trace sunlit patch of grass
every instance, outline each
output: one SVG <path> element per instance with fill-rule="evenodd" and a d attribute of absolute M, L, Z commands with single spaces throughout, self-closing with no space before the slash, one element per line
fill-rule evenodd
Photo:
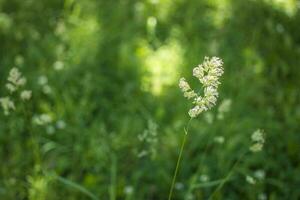
<path fill-rule="evenodd" d="M 67 35 L 67 40 L 70 46 L 70 52 L 71 62 L 75 64 L 79 63 L 83 60 L 88 60 L 93 59 L 95 55 L 99 46 L 100 41 L 101 37 L 100 30 L 100 25 L 99 21 L 95 15 L 93 15 L 93 9 L 82 4 L 83 3 L 77 3 L 72 11 L 72 12 L 68 18 L 68 31 L 64 34 Z"/>
<path fill-rule="evenodd" d="M 229 18 L 230 18 L 231 10 L 231 4 L 230 0 L 212 0 L 208 3 L 214 8 L 210 14 L 212 15 L 213 22 L 216 27 L 222 27 L 225 21 Z"/>
<path fill-rule="evenodd" d="M 28 193 L 29 191 L 29 199 L 32 200 L 43 200 L 47 199 L 47 197 L 49 190 L 48 191 L 49 185 L 50 180 L 51 182 L 51 177 L 49 176 L 30 176 L 29 175 L 28 180 L 30 187 Z"/>
<path fill-rule="evenodd" d="M 284 11 L 287 15 L 291 17 L 295 15 L 299 6 L 299 3 L 297 3 L 297 0 L 264 0 L 264 2 L 277 9 Z"/>
<path fill-rule="evenodd" d="M 76 26 L 70 33 L 70 38 L 73 38 L 70 40 L 71 44 L 71 49 L 77 50 L 75 51 L 71 51 L 72 56 L 75 60 L 73 61 L 76 63 L 80 62 L 81 59 L 84 58 L 88 59 L 96 53 L 99 42 L 98 43 L 99 37 L 99 25 L 96 19 L 91 17 L 81 19 Z"/>
<path fill-rule="evenodd" d="M 167 44 L 163 45 L 157 49 L 152 49 L 149 45 L 144 42 L 143 41 L 137 51 L 137 56 L 141 58 L 143 65 L 144 75 L 142 78 L 142 88 L 147 91 L 149 91 L 155 95 L 160 95 L 165 87 L 169 86 L 173 84 L 177 81 L 178 77 L 179 66 L 181 65 L 182 61 L 182 56 L 183 54 L 182 49 L 179 44 L 176 40 L 170 40 Z"/>
<path fill-rule="evenodd" d="M 177 3 L 182 0 L 148 0 L 148 3 L 152 4 L 155 8 L 157 11 L 157 17 L 161 20 L 163 21 L 167 19 L 168 15 L 169 16 L 171 12 L 172 14 L 173 9 L 176 4 Z"/>

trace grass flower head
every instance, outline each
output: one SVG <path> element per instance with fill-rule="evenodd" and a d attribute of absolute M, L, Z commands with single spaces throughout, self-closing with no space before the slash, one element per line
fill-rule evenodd
<path fill-rule="evenodd" d="M 183 93 L 184 97 L 188 99 L 193 99 L 194 107 L 190 109 L 188 113 L 192 119 L 197 116 L 201 113 L 210 109 L 216 104 L 218 96 L 218 85 L 220 84 L 219 80 L 220 76 L 224 73 L 223 66 L 223 62 L 220 58 L 216 57 L 208 58 L 210 57 L 205 57 L 204 62 L 193 69 L 193 74 L 200 82 L 204 88 L 204 95 L 197 94 L 194 90 L 193 91 L 187 81 L 182 77 L 179 81 L 179 87 Z"/>
<path fill-rule="evenodd" d="M 23 77 L 21 73 L 18 69 L 18 68 L 13 67 L 15 68 L 10 69 L 9 76 L 7 80 L 17 88 L 20 86 L 22 86 L 26 84 L 26 78 Z"/>
<path fill-rule="evenodd" d="M 257 130 L 252 134 L 251 139 L 253 143 L 251 147 L 250 146 L 250 151 L 254 152 L 258 152 L 261 151 L 264 145 L 265 141 L 264 132 L 261 130 L 259 129 Z"/>
<path fill-rule="evenodd" d="M 11 110 L 15 110 L 15 106 L 14 102 L 9 98 L 11 97 L 2 97 L 4 98 L 0 98 L 0 103 L 4 111 L 5 116 L 6 115 L 9 115 Z"/>
<path fill-rule="evenodd" d="M 32 91 L 29 90 L 25 90 L 21 92 L 20 97 L 23 101 L 30 100 L 32 96 Z"/>
<path fill-rule="evenodd" d="M 4 111 L 5 116 L 6 115 L 9 115 L 11 111 L 17 110 L 14 102 L 18 103 L 17 102 L 15 98 L 14 99 L 13 93 L 18 92 L 19 88 L 23 87 L 26 83 L 27 82 L 26 79 L 19 70 L 18 68 L 14 67 L 9 71 L 9 73 L 6 84 L 5 85 L 6 89 L 8 90 L 10 94 L 8 96 L 0 98 L 0 105 Z M 22 90 L 19 95 L 20 99 L 24 101 L 30 99 L 32 95 L 32 92 L 28 90 Z"/>

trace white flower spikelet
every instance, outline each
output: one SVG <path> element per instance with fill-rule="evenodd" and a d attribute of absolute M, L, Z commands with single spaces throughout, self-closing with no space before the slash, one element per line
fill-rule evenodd
<path fill-rule="evenodd" d="M 179 82 L 179 86 L 182 91 L 184 95 L 184 97 L 185 97 L 189 99 L 196 97 L 197 95 L 191 88 L 185 79 L 186 78 L 181 78 Z"/>
<path fill-rule="evenodd" d="M 216 136 L 218 137 L 214 137 L 214 142 L 221 144 L 223 144 L 225 140 L 226 139 L 222 136 Z"/>
<path fill-rule="evenodd" d="M 11 69 L 9 73 L 9 76 L 7 80 L 17 88 L 26 84 L 26 78 L 22 76 L 21 72 L 20 72 L 17 67 L 16 69 L 15 67 Z"/>
<path fill-rule="evenodd" d="M 31 99 L 32 95 L 32 91 L 28 90 L 25 90 L 21 92 L 20 97 L 23 101 L 26 101 Z"/>
<path fill-rule="evenodd" d="M 59 129 L 63 129 L 67 126 L 66 125 L 65 121 L 61 120 L 60 120 L 56 122 L 56 127 Z"/>
<path fill-rule="evenodd" d="M 19 70 L 18 68 L 14 67 L 9 71 L 8 79 L 7 77 L 7 82 L 5 85 L 6 89 L 8 90 L 10 94 L 8 96 L 0 98 L 0 106 L 3 108 L 4 112 L 5 115 L 9 115 L 11 111 L 12 111 L 16 110 L 15 103 L 13 102 L 17 102 L 12 94 L 16 92 L 18 92 L 19 88 L 23 87 L 26 83 L 26 79 Z M 32 92 L 28 90 L 22 90 L 19 95 L 21 99 L 21 100 L 25 101 L 30 99 L 32 95 Z"/>
<path fill-rule="evenodd" d="M 17 89 L 18 88 L 14 85 L 10 83 L 7 83 L 6 86 L 7 90 L 11 93 L 14 93 Z"/>
<path fill-rule="evenodd" d="M 259 129 L 257 130 L 252 134 L 251 138 L 253 142 L 258 142 L 263 143 L 265 142 L 264 135 L 263 131 Z"/>
<path fill-rule="evenodd" d="M 15 106 L 14 102 L 9 98 L 11 97 L 2 97 L 4 98 L 0 98 L 0 103 L 4 111 L 5 116 L 6 115 L 9 115 L 11 110 L 15 110 Z"/>
<path fill-rule="evenodd" d="M 8 83 L 6 85 L 7 90 L 11 93 L 13 93 L 18 90 L 18 88 L 25 85 L 26 83 L 26 78 L 23 77 L 21 73 L 18 69 L 18 68 L 15 68 L 15 67 L 10 70 L 9 75 L 7 79 Z"/>
<path fill-rule="evenodd" d="M 37 125 L 46 125 L 52 122 L 52 117 L 50 115 L 46 114 L 43 114 L 39 115 L 33 117 L 33 122 Z"/>
<path fill-rule="evenodd" d="M 220 105 L 218 109 L 217 119 L 218 118 L 220 120 L 224 119 L 224 114 L 230 111 L 232 102 L 231 103 L 231 99 L 224 99 L 220 104 Z"/>
<path fill-rule="evenodd" d="M 251 176 L 247 175 L 245 179 L 246 179 L 246 183 L 247 181 L 248 183 L 253 185 L 256 184 L 256 180 Z"/>
<path fill-rule="evenodd" d="M 265 142 L 264 132 L 261 130 L 259 129 L 257 130 L 252 134 L 251 139 L 253 143 L 251 147 L 250 146 L 250 151 L 254 152 L 258 152 L 262 150 Z"/>
<path fill-rule="evenodd" d="M 151 120 L 149 120 L 148 123 L 148 128 L 138 135 L 138 138 L 141 143 L 143 143 L 143 149 L 136 155 L 140 158 L 149 155 L 153 158 L 155 157 L 157 153 L 157 149 L 156 147 L 158 143 L 158 134 L 157 129 L 158 127 L 156 123 Z"/>
<path fill-rule="evenodd" d="M 191 109 L 190 109 L 188 113 L 192 118 L 197 117 L 201 113 L 210 109 L 215 106 L 217 101 L 218 95 L 218 85 L 220 84 L 219 79 L 224 72 L 223 66 L 223 62 L 220 58 L 216 57 L 208 58 L 210 57 L 205 57 L 204 62 L 193 69 L 193 74 L 200 82 L 204 88 L 204 95 L 202 96 L 198 94 L 193 90 L 191 88 L 187 81 L 183 77 L 179 81 L 179 87 L 187 99 L 193 99 L 193 103 L 195 106 Z"/>
<path fill-rule="evenodd" d="M 199 115 L 203 110 L 203 108 L 198 105 L 196 105 L 196 106 L 189 110 L 188 115 L 189 113 L 190 117 L 194 118 L 195 117 Z"/>

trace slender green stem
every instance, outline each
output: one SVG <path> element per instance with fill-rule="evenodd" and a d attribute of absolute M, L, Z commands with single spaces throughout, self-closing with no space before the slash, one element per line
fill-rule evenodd
<path fill-rule="evenodd" d="M 110 200 L 116 200 L 116 186 L 117 170 L 117 159 L 114 153 L 113 153 L 112 157 L 111 174 L 111 182 L 109 190 L 110 196 Z"/>
<path fill-rule="evenodd" d="M 182 156 L 183 152 L 187 137 L 188 133 L 189 126 L 192 119 L 191 117 L 187 125 L 187 128 L 184 129 L 185 134 L 184 135 L 180 150 L 179 156 L 178 157 L 176 166 L 175 171 L 173 177 L 171 186 L 168 198 L 168 200 L 171 200 L 172 198 L 172 196 L 176 180 L 176 179 L 178 172 Z"/>
<path fill-rule="evenodd" d="M 187 192 L 187 196 L 189 196 L 192 192 L 195 187 L 194 186 L 196 183 L 198 175 L 201 171 L 204 160 L 206 156 L 206 154 L 209 148 L 209 146 L 212 142 L 212 137 L 215 135 L 211 135 L 207 141 L 207 143 L 206 143 L 204 151 L 199 164 L 195 174 L 192 176 L 189 187 Z"/>
<path fill-rule="evenodd" d="M 35 164 L 37 168 L 38 167 L 37 169 L 39 172 L 41 167 L 42 169 L 42 164 L 40 152 L 40 149 L 37 136 L 33 133 L 32 127 L 30 119 L 31 119 L 31 116 L 29 112 L 27 111 L 25 103 L 23 103 L 23 110 L 24 116 L 26 121 L 25 122 L 26 127 L 27 125 L 26 131 L 30 134 L 30 138 L 31 142 L 33 155 L 35 160 Z"/>
<path fill-rule="evenodd" d="M 84 194 L 88 196 L 93 200 L 99 200 L 96 195 L 92 193 L 84 187 L 81 185 L 77 183 L 60 176 L 55 175 L 53 176 L 53 175 L 51 176 L 59 182 L 65 185 L 66 186 L 78 191 L 79 191 Z"/>
<path fill-rule="evenodd" d="M 184 136 L 180 151 L 177 162 L 173 178 L 171 188 L 169 194 L 168 200 L 171 200 L 174 187 L 176 179 L 178 172 L 179 167 L 182 155 L 186 140 L 187 134 L 184 134 Z"/>
<path fill-rule="evenodd" d="M 218 186 L 211 195 L 208 200 L 211 200 L 216 194 L 225 184 L 231 177 L 235 169 L 238 165 L 245 155 L 245 154 L 244 152 L 234 164 L 230 171 L 229 172 L 225 177 L 220 183 Z"/>

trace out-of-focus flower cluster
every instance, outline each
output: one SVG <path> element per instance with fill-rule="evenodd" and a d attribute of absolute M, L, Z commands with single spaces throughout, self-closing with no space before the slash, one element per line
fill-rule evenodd
<path fill-rule="evenodd" d="M 252 134 L 251 139 L 253 143 L 251 147 L 250 146 L 250 151 L 254 152 L 258 152 L 261 151 L 265 142 L 264 136 L 264 132 L 261 130 L 259 129 L 257 130 Z"/>
<path fill-rule="evenodd" d="M 226 113 L 230 111 L 232 102 L 231 99 L 225 99 L 220 103 L 220 107 L 219 105 L 218 110 L 217 119 L 222 120 L 224 119 L 225 112 Z"/>
<path fill-rule="evenodd" d="M 154 158 L 155 157 L 157 152 L 156 151 L 157 148 L 156 147 L 158 143 L 157 134 L 157 128 L 158 128 L 157 124 L 150 120 L 148 122 L 148 128 L 145 130 L 140 134 L 138 136 L 139 141 L 143 143 L 143 149 L 138 153 L 138 157 L 143 157 L 149 155 Z"/>
<path fill-rule="evenodd" d="M 33 117 L 33 120 L 34 124 L 40 125 L 44 125 L 48 124 L 52 122 L 52 117 L 50 115 L 46 114 L 40 114 L 42 115 L 37 115 Z"/>
<path fill-rule="evenodd" d="M 24 86 L 26 83 L 26 78 L 23 77 L 21 73 L 18 69 L 19 68 L 12 68 L 9 73 L 9 77 L 7 78 L 8 82 L 6 85 L 6 87 L 11 93 L 15 92 L 18 88 Z"/>
<path fill-rule="evenodd" d="M 9 98 L 11 97 L 2 97 L 1 99 L 0 97 L 0 102 L 2 109 L 3 107 L 4 113 L 5 115 L 9 115 L 11 110 L 15 110 L 15 106 L 14 102 Z"/>
<path fill-rule="evenodd" d="M 257 183 L 258 181 L 262 181 L 264 180 L 266 175 L 264 170 L 260 169 L 258 170 L 256 170 L 253 175 L 254 176 L 248 175 L 246 175 L 245 180 L 246 178 L 246 182 L 248 182 L 248 183 L 253 185 Z"/>
<path fill-rule="evenodd" d="M 197 94 L 194 90 L 193 91 L 185 78 L 181 78 L 179 82 L 179 86 L 182 91 L 184 95 L 187 99 L 193 99 L 193 103 L 195 106 L 188 111 L 189 115 L 193 118 L 197 116 L 204 111 L 211 109 L 216 103 L 218 95 L 217 89 L 220 84 L 219 80 L 220 76 L 224 73 L 223 66 L 223 62 L 220 58 L 216 57 L 208 58 L 210 57 L 205 57 L 204 62 L 193 69 L 193 76 L 199 79 L 199 80 L 203 86 L 204 90 L 204 95 Z"/>
<path fill-rule="evenodd" d="M 12 95 L 15 93 L 22 87 L 27 83 L 26 79 L 18 69 L 18 68 L 15 67 L 10 70 L 6 85 L 5 85 L 7 90 L 9 91 L 10 95 L 5 97 L 1 97 L 0 100 L 0 104 L 4 111 L 5 116 L 6 115 L 9 115 L 11 111 L 15 110 L 15 104 L 13 100 Z M 20 96 L 21 100 L 25 101 L 30 99 L 32 95 L 32 92 L 29 90 L 23 90 L 20 92 Z"/>

